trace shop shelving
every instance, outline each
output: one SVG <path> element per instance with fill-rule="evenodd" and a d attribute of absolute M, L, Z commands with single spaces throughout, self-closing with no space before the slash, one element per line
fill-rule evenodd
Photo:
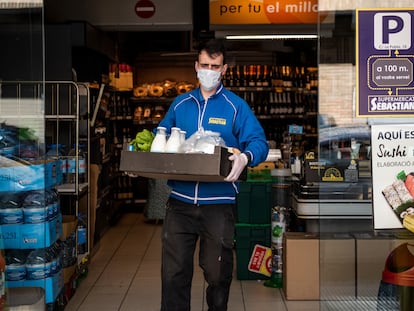
<path fill-rule="evenodd" d="M 88 233 L 87 241 L 90 241 L 90 195 L 89 178 L 90 174 L 89 170 L 90 164 L 90 114 L 91 88 L 89 83 L 80 83 L 69 81 L 47 81 L 45 84 L 45 116 L 46 142 L 64 146 L 68 149 L 74 149 L 75 159 L 75 178 L 70 182 L 64 179 L 56 188 L 61 197 L 62 211 L 67 215 L 74 215 L 78 217 L 80 214 L 86 220 Z M 78 263 L 84 262 L 84 258 L 89 256 L 90 250 L 90 246 L 88 242 L 86 252 L 78 255 Z M 81 169 L 81 159 L 79 155 L 82 144 L 85 153 L 84 158 L 86 167 Z M 62 160 L 69 160 L 68 151 L 62 155 Z M 81 179 L 83 173 L 85 177 Z M 86 172 L 80 172 L 84 169 Z"/>
<path fill-rule="evenodd" d="M 24 170 L 22 177 L 14 182 L 4 183 L 1 192 L 38 190 L 54 188 L 59 195 L 60 209 L 62 214 L 78 216 L 81 211 L 87 221 L 87 228 L 89 229 L 90 210 L 89 197 L 89 139 L 90 135 L 89 122 L 89 104 L 91 100 L 89 83 L 78 83 L 70 81 L 2 81 L 0 87 L 0 112 L 2 119 L 2 128 L 13 127 L 20 133 L 24 131 L 36 137 L 36 141 L 30 144 L 30 153 L 27 152 L 27 142 L 22 138 L 10 139 L 13 143 L 2 141 L 0 170 L 4 173 L 2 179 L 15 180 L 19 170 Z M 77 155 L 81 144 L 85 144 L 86 174 L 85 180 L 80 182 L 79 157 L 75 156 L 75 178 L 73 183 L 68 183 L 63 180 L 60 162 L 68 159 L 67 154 L 59 155 L 59 163 L 47 158 L 46 152 L 50 144 L 68 146 L 74 146 Z M 43 241 L 37 241 L 36 248 L 44 245 L 48 246 L 59 238 L 62 226 L 61 214 L 59 220 L 55 219 L 45 222 L 43 229 L 41 224 L 29 224 L 1 226 L 4 230 L 11 226 L 16 229 L 16 238 L 20 234 L 44 232 L 49 234 L 41 234 Z M 79 255 L 78 262 L 84 262 L 83 258 L 89 256 L 90 250 L 89 244 L 85 253 Z M 24 243 L 20 241 L 15 248 L 24 248 Z M 9 248 L 13 246 L 8 240 L 5 245 Z M 49 227 L 56 228 L 57 232 L 52 232 Z M 27 154 L 33 155 L 31 159 L 26 159 Z"/>

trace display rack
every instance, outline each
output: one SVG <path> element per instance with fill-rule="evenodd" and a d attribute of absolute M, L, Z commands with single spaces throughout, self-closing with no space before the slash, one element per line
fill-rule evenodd
<path fill-rule="evenodd" d="M 78 264 L 82 264 L 86 262 L 91 250 L 90 247 L 90 221 L 91 217 L 90 210 L 90 189 L 89 185 L 90 171 L 90 108 L 91 96 L 90 85 L 87 83 L 80 83 L 61 81 L 47 81 L 45 85 L 45 112 L 46 142 L 48 144 L 66 146 L 66 150 L 61 157 L 61 161 L 67 161 L 66 168 L 67 172 L 62 172 L 66 177 L 71 174 L 75 176 L 70 181 L 63 175 L 62 182 L 55 187 L 61 198 L 62 212 L 67 215 L 75 215 L 78 219 L 78 224 L 81 223 L 86 227 L 86 247 L 81 247 L 84 249 L 79 251 L 79 236 L 77 236 L 78 256 Z M 68 161 L 74 161 L 74 165 L 70 165 Z M 68 151 L 72 148 L 72 156 Z M 83 150 L 83 155 L 84 159 L 80 156 Z"/>
<path fill-rule="evenodd" d="M 84 214 L 86 230 L 89 230 L 90 209 L 89 194 L 89 159 L 90 155 L 89 144 L 90 133 L 89 124 L 89 118 L 90 88 L 88 83 L 77 83 L 70 81 L 2 81 L 0 85 L 0 112 L 3 130 L 12 128 L 16 132 L 15 137 L 8 135 L 2 136 L 1 160 L 0 167 L 4 172 L 2 179 L 16 180 L 16 182 L 2 183 L 2 192 L 28 191 L 42 189 L 55 189 L 60 197 L 60 211 L 65 215 L 71 215 L 78 217 L 80 212 Z M 56 149 L 56 156 L 52 161 L 48 156 L 47 152 L 51 145 L 73 147 L 75 156 L 69 156 L 67 151 L 61 154 Z M 64 171 L 67 167 L 65 163 L 70 158 L 74 163 L 73 179 L 71 183 L 64 181 Z M 90 248 L 87 243 L 85 252 L 79 256 L 79 262 L 85 262 L 84 258 L 89 256 Z M 79 155 L 80 147 L 83 143 L 85 154 L 83 166 Z M 36 141 L 30 141 L 22 136 L 22 132 L 26 136 L 36 136 Z M 22 169 L 22 177 L 17 175 Z"/>

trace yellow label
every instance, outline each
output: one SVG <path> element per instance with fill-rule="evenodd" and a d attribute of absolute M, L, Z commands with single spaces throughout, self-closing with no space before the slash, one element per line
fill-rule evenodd
<path fill-rule="evenodd" d="M 208 124 L 213 124 L 226 125 L 226 119 L 219 118 L 215 118 L 211 117 L 212 118 L 209 118 Z"/>

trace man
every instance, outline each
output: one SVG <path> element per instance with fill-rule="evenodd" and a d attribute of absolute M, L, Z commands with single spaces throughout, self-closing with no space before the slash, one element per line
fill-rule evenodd
<path fill-rule="evenodd" d="M 188 137 L 201 128 L 220 133 L 227 146 L 239 149 L 241 153 L 232 155 L 228 158 L 232 161 L 232 170 L 223 182 L 194 182 L 169 180 L 171 191 L 163 226 L 162 243 L 162 311 L 185 311 L 190 310 L 191 296 L 191 287 L 194 265 L 193 261 L 196 244 L 199 238 L 199 264 L 203 271 L 207 283 L 206 300 L 210 311 L 218 311 L 227 310 L 227 306 L 233 270 L 233 244 L 235 221 L 235 202 L 238 189 L 237 181 L 242 171 L 247 165 L 254 166 L 265 160 L 269 149 L 263 129 L 246 102 L 236 95 L 223 87 L 221 80 L 227 69 L 224 46 L 219 40 L 210 40 L 200 46 L 195 68 L 201 87 L 177 97 L 171 105 L 160 125 L 170 130 L 174 126 L 186 131 Z"/>

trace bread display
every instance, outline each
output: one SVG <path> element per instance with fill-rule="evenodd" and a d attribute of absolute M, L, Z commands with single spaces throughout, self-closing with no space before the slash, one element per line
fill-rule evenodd
<path fill-rule="evenodd" d="M 178 83 L 174 81 L 170 80 L 164 80 L 163 82 L 145 83 L 134 87 L 133 92 L 134 97 L 174 97 L 178 95 L 186 93 L 194 89 L 194 84 L 187 82 L 183 81 Z"/>

